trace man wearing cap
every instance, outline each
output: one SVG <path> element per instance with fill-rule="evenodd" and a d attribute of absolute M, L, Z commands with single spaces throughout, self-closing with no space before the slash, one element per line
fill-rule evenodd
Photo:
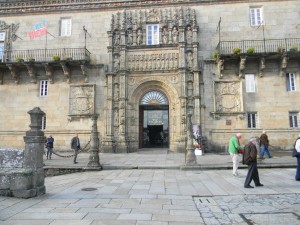
<path fill-rule="evenodd" d="M 239 140 L 241 139 L 241 135 L 242 134 L 238 133 L 236 135 L 231 138 L 229 142 L 229 146 L 228 151 L 231 157 L 233 164 L 233 176 L 238 176 L 238 172 L 237 172 L 239 164 L 240 158 L 238 154 L 238 150 L 241 149 L 243 149 L 243 147 L 239 145 Z"/>
<path fill-rule="evenodd" d="M 250 184 L 253 179 L 254 182 L 256 187 L 263 186 L 260 182 L 259 176 L 257 168 L 257 157 L 256 138 L 254 137 L 252 137 L 249 142 L 250 143 L 246 144 L 243 152 L 243 164 L 249 165 L 248 166 L 248 171 L 244 185 L 244 188 L 254 188 Z"/>

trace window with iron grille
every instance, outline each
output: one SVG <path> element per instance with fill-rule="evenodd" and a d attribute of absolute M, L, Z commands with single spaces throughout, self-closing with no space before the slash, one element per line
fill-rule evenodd
<path fill-rule="evenodd" d="M 151 25 L 147 25 L 147 45 L 154 45 L 159 44 L 159 25 L 157 24 L 153 24 Z"/>
<path fill-rule="evenodd" d="M 287 73 L 286 76 L 286 85 L 287 91 L 296 91 L 296 74 L 294 73 Z"/>
<path fill-rule="evenodd" d="M 290 127 L 293 128 L 298 128 L 299 126 L 299 113 L 297 112 L 290 112 L 289 115 L 289 119 Z"/>
<path fill-rule="evenodd" d="M 250 22 L 251 26 L 258 26 L 263 25 L 263 19 L 262 8 L 258 7 L 252 7 L 254 8 L 250 8 Z"/>
<path fill-rule="evenodd" d="M 71 36 L 71 32 L 72 22 L 71 18 L 61 18 L 60 23 L 60 36 Z"/>
<path fill-rule="evenodd" d="M 258 128 L 258 126 L 257 113 L 255 112 L 251 112 L 247 113 L 247 120 L 248 124 L 247 127 L 250 128 Z"/>
<path fill-rule="evenodd" d="M 4 50 L 4 46 L 5 36 L 5 32 L 0 32 L 0 62 L 3 62 Z"/>
<path fill-rule="evenodd" d="M 245 74 L 245 79 L 246 91 L 247 93 L 256 92 L 256 89 L 255 78 L 254 74 Z"/>
<path fill-rule="evenodd" d="M 42 131 L 46 129 L 46 116 L 43 116 L 42 118 L 41 125 L 41 129 Z"/>
<path fill-rule="evenodd" d="M 48 81 L 46 80 L 41 80 L 40 83 L 40 97 L 43 97 L 48 95 Z"/>

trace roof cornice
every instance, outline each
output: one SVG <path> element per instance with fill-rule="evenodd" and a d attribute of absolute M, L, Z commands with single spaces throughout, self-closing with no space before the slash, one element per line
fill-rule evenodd
<path fill-rule="evenodd" d="M 249 3 L 268 2 L 285 1 L 283 0 L 240 0 L 40 0 L 36 1 L 32 0 L 26 1 L 14 1 L 0 0 L 0 16 L 8 16 L 18 14 L 37 14 L 55 12 L 68 12 L 85 10 L 90 11 L 95 11 L 120 10 L 125 9 L 144 8 L 164 6 L 189 6 L 203 4 L 221 4 L 244 3 Z M 288 0 L 291 1 L 298 1 L 296 0 Z"/>

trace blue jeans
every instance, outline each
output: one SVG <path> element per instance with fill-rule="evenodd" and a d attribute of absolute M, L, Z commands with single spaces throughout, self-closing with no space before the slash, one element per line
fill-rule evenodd
<path fill-rule="evenodd" d="M 266 153 L 269 159 L 271 157 L 270 154 L 270 153 L 266 146 L 262 146 L 262 149 L 261 154 L 263 158 L 264 154 L 265 153 Z"/>

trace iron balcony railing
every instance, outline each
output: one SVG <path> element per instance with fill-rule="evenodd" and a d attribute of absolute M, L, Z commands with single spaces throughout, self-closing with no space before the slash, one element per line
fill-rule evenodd
<path fill-rule="evenodd" d="M 58 58 L 61 60 L 89 60 L 90 58 L 91 53 L 85 48 L 63 48 L 59 49 L 43 49 L 21 50 L 16 50 L 4 52 L 3 57 L 3 62 L 7 63 L 16 62 L 22 62 L 22 61 L 26 62 L 30 61 L 41 62 L 48 62 L 57 60 Z"/>
<path fill-rule="evenodd" d="M 254 48 L 254 53 L 276 53 L 281 50 L 283 49 L 287 52 L 292 51 L 299 51 L 300 49 L 300 38 L 289 38 L 285 39 L 273 39 L 257 40 L 253 40 L 231 41 L 220 41 L 217 47 L 217 50 L 220 55 L 228 55 L 233 54 L 233 49 L 237 48 L 241 49 L 241 53 L 247 53 L 248 48 Z"/>

